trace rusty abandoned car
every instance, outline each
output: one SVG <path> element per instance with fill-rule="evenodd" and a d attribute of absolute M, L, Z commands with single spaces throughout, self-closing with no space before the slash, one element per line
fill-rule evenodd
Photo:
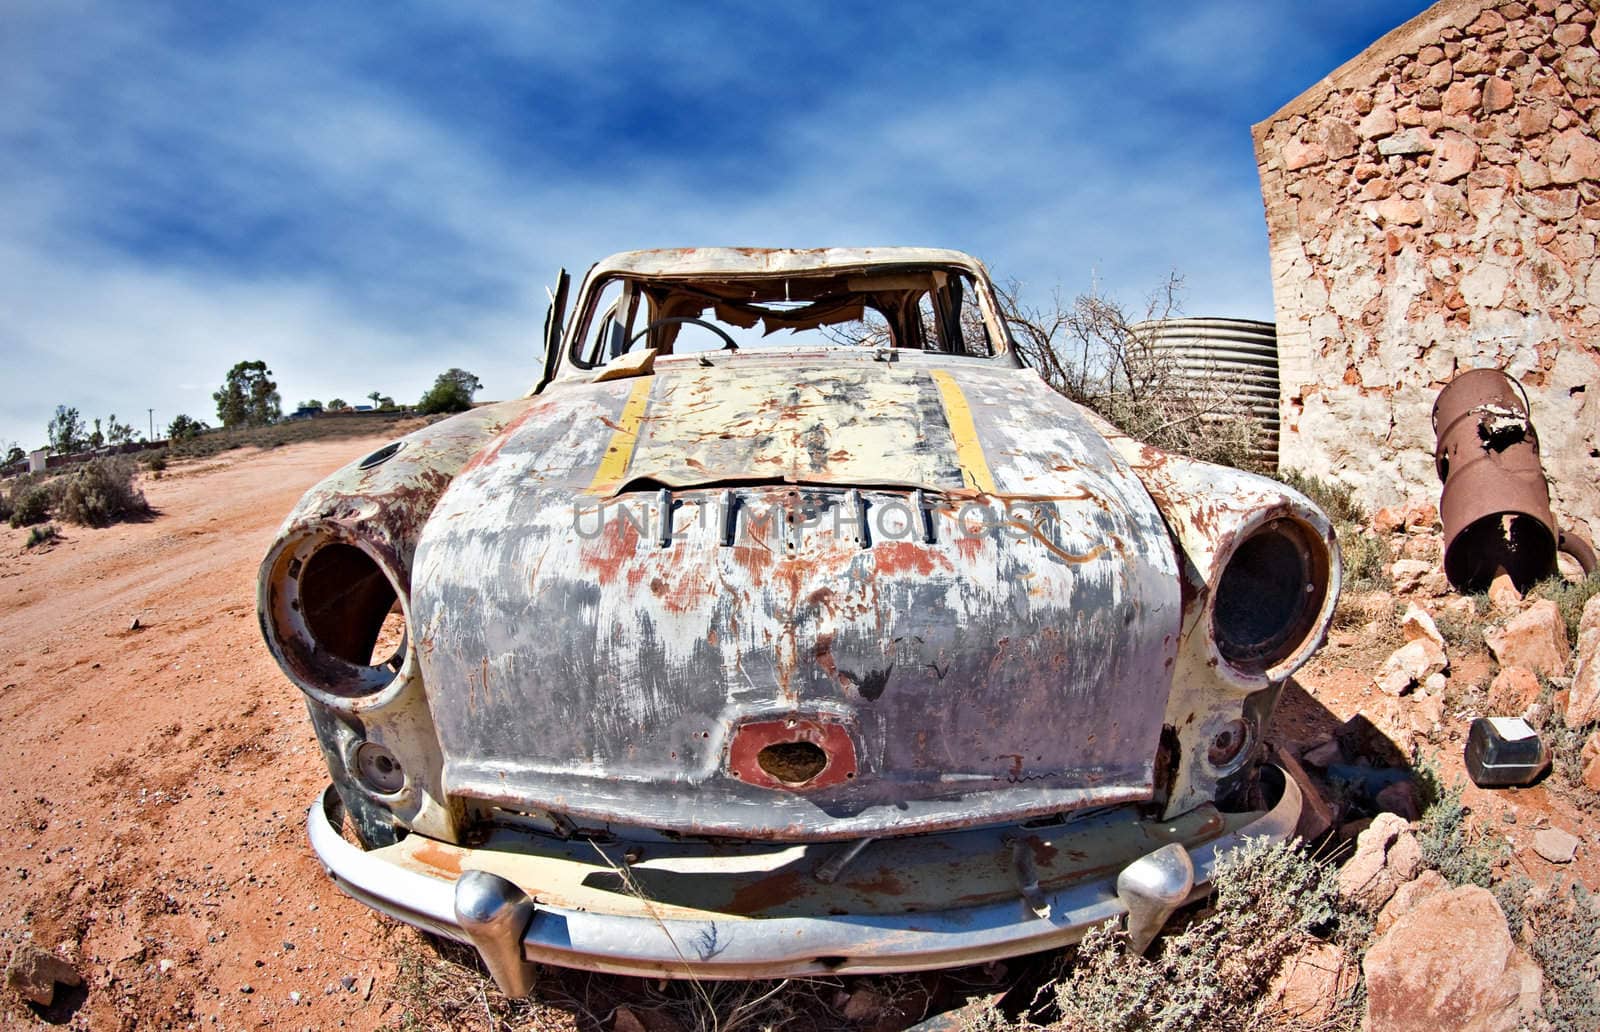
<path fill-rule="evenodd" d="M 259 607 L 265 641 L 306 700 L 333 782 L 308 816 L 313 849 L 345 892 L 403 921 L 475 946 L 506 993 L 527 994 L 536 963 L 648 976 L 730 978 L 904 971 L 978 962 L 1073 943 L 1095 924 L 1126 916 L 1131 941 L 1142 950 L 1177 906 L 1202 895 L 1218 856 L 1248 837 L 1288 838 L 1301 811 L 1295 784 L 1260 759 L 1262 732 L 1282 684 L 1321 644 L 1337 597 L 1340 557 L 1327 517 L 1304 497 L 1272 480 L 1167 454 L 1137 443 L 1051 390 L 1017 355 L 983 265 L 957 251 L 887 248 L 803 250 L 688 249 L 622 253 L 591 268 L 567 314 L 567 276 L 553 294 L 541 377 L 526 398 L 485 406 L 415 431 L 326 478 L 291 513 L 260 568 Z"/>

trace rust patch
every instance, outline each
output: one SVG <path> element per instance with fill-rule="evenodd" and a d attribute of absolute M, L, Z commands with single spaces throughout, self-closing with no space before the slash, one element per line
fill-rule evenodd
<path fill-rule="evenodd" d="M 457 878 L 461 873 L 461 856 L 460 852 L 433 841 L 429 840 L 412 852 L 412 858 L 420 863 Z"/>
<path fill-rule="evenodd" d="M 920 576 L 932 575 L 937 565 L 947 565 L 948 561 L 940 554 L 922 546 L 905 542 L 885 542 L 873 548 L 872 554 L 878 573 L 888 575 L 914 574 Z"/>
<path fill-rule="evenodd" d="M 742 916 L 748 916 L 775 908 L 804 896 L 812 883 L 812 879 L 808 875 L 797 872 L 780 872 L 737 889 L 725 909 L 730 913 Z"/>
<path fill-rule="evenodd" d="M 807 791 L 840 785 L 855 778 L 858 768 L 855 745 L 847 729 L 840 724 L 815 718 L 794 717 L 788 719 L 745 723 L 734 732 L 729 748 L 728 768 L 731 774 L 751 785 L 786 791 Z M 764 749 L 804 743 L 821 751 L 823 759 L 821 767 L 802 779 L 791 781 L 775 775 L 786 775 L 785 769 L 773 763 L 774 754 L 768 752 L 766 765 L 762 763 Z M 797 768 L 796 774 L 809 773 Z"/>

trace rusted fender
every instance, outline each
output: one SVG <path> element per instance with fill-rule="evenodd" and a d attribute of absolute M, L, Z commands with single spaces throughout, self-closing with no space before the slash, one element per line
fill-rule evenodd
<path fill-rule="evenodd" d="M 394 840 L 396 817 L 415 830 L 447 837 L 454 835 L 454 820 L 440 787 L 437 737 L 422 689 L 414 642 L 408 638 L 395 664 L 369 662 L 366 654 L 387 614 L 395 604 L 409 623 L 411 562 L 423 527 L 454 476 L 492 438 L 539 403 L 535 398 L 479 407 L 412 432 L 329 475 L 305 495 L 284 522 L 259 571 L 258 610 L 265 641 L 282 667 L 305 693 L 310 716 L 336 786 L 364 841 L 373 844 Z M 300 604 L 299 590 L 307 579 L 322 576 L 328 589 L 320 594 L 338 601 L 338 617 L 326 617 L 315 635 L 305 633 L 306 621 L 318 619 Z M 394 790 L 377 793 L 362 787 L 354 772 L 362 762 L 395 763 Z"/>

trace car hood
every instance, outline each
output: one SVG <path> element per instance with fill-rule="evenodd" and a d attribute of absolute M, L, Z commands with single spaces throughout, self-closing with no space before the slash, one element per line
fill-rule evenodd
<path fill-rule="evenodd" d="M 1005 820 L 1148 797 L 1181 618 L 1177 556 L 1159 513 L 1137 479 L 1077 410 L 1028 371 L 918 355 L 890 363 L 852 353 L 659 362 L 650 375 L 555 387 L 478 454 L 440 499 L 422 535 L 412 572 L 411 624 L 444 759 L 444 790 L 508 811 L 698 834 L 800 839 L 878 836 Z M 797 785 L 768 769 L 764 746 L 816 742 L 828 757 L 824 772 Z"/>

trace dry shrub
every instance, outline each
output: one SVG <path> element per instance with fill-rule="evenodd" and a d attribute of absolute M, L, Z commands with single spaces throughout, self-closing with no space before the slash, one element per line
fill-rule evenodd
<path fill-rule="evenodd" d="M 103 528 L 116 520 L 148 514 L 150 510 L 143 494 L 135 485 L 136 465 L 125 456 L 94 458 L 59 480 L 55 486 L 58 497 L 56 508 L 59 517 L 67 522 Z"/>
<path fill-rule="evenodd" d="M 1061 1017 L 1055 1028 L 1107 1032 L 1176 1032 L 1194 1029 L 1232 1032 L 1257 1025 L 1266 988 L 1285 959 L 1310 941 L 1312 930 L 1328 926 L 1337 919 L 1334 871 L 1318 863 L 1297 842 L 1273 843 L 1260 838 L 1225 856 L 1216 871 L 1213 911 L 1180 933 L 1158 940 L 1149 958 L 1128 954 L 1112 924 L 1092 930 L 1077 949 L 1076 962 L 1055 989 Z"/>
<path fill-rule="evenodd" d="M 1369 521 L 1369 514 L 1355 498 L 1353 489 L 1347 485 L 1293 469 L 1284 469 L 1275 478 L 1303 494 L 1321 508 L 1336 525 L 1352 525 L 1365 528 Z"/>
<path fill-rule="evenodd" d="M 1600 1027 L 1600 913 L 1595 897 L 1578 882 L 1564 890 L 1559 882 L 1544 891 L 1532 894 L 1524 905 L 1522 916 L 1527 926 L 1523 939 L 1530 954 L 1539 964 L 1545 977 L 1544 1015 L 1556 1032 L 1586 1032 Z"/>
<path fill-rule="evenodd" d="M 1167 451 L 1238 468 L 1258 469 L 1256 421 L 1223 382 L 1188 375 L 1172 354 L 1158 347 L 1159 322 L 1178 314 L 1182 280 L 1174 274 L 1148 298 L 1142 315 L 1136 316 L 1115 301 L 1094 292 L 1077 296 L 1069 305 L 1057 292 L 1046 307 L 1024 305 L 1016 280 L 996 287 L 997 299 L 1023 360 L 1059 393 L 1096 412 L 1131 437 Z"/>
<path fill-rule="evenodd" d="M 52 494 L 48 487 L 42 484 L 31 482 L 23 482 L 14 487 L 9 503 L 10 512 L 8 518 L 10 526 L 14 528 L 42 523 L 50 519 L 52 504 Z"/>
<path fill-rule="evenodd" d="M 1569 642 L 1576 642 L 1583 608 L 1590 598 L 1600 593 L 1600 571 L 1580 581 L 1572 582 L 1558 575 L 1542 580 L 1530 590 L 1529 598 L 1555 600 L 1565 621 Z"/>

